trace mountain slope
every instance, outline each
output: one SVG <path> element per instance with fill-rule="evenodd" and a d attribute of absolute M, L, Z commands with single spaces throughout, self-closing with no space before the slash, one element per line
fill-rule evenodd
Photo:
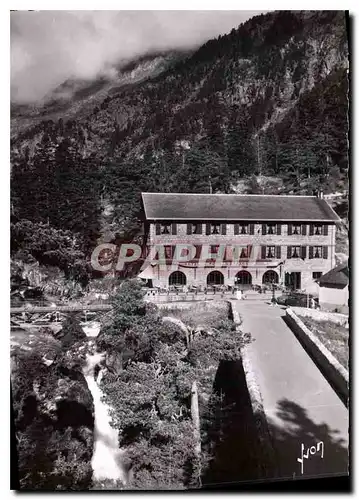
<path fill-rule="evenodd" d="M 347 186 L 348 64 L 345 17 L 343 12 L 292 12 L 280 11 L 254 17 L 229 34 L 208 42 L 191 55 L 184 57 L 156 75 L 116 89 L 88 89 L 84 99 L 74 100 L 68 108 L 59 106 L 54 115 L 46 114 L 47 120 L 17 117 L 13 133 L 12 147 L 13 181 L 13 214 L 16 220 L 26 218 L 39 222 L 47 222 L 58 228 L 79 232 L 91 240 L 108 229 L 113 238 L 132 239 L 138 230 L 139 191 L 170 191 L 207 192 L 210 182 L 214 192 L 231 192 L 241 179 L 247 179 L 248 188 L 252 193 L 266 189 L 257 182 L 264 176 L 273 176 L 281 181 L 282 186 L 277 192 L 311 193 L 316 187 L 331 192 Z M 25 193 L 30 185 L 32 190 L 31 203 Z"/>

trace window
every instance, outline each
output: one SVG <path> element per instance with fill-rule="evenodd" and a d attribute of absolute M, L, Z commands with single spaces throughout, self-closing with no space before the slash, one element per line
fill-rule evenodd
<path fill-rule="evenodd" d="M 292 229 L 292 234 L 295 235 L 300 235 L 301 233 L 301 225 L 297 224 L 293 224 Z"/>
<path fill-rule="evenodd" d="M 192 234 L 202 234 L 202 224 L 199 224 L 195 223 L 197 224 L 192 224 Z"/>
<path fill-rule="evenodd" d="M 262 246 L 261 249 L 261 258 L 262 260 L 269 259 L 280 259 L 281 257 L 281 246 Z"/>
<path fill-rule="evenodd" d="M 240 234 L 249 234 L 249 225 L 240 225 Z"/>
<path fill-rule="evenodd" d="M 275 246 L 267 246 L 266 248 L 266 252 L 265 257 L 271 259 L 275 257 Z"/>
<path fill-rule="evenodd" d="M 311 235 L 313 235 L 328 236 L 329 226 L 328 224 L 310 224 L 309 233 Z"/>
<path fill-rule="evenodd" d="M 299 258 L 300 256 L 300 252 L 301 252 L 300 248 L 302 247 L 298 246 L 292 246 L 291 249 L 291 256 L 289 257 L 294 258 Z"/>
<path fill-rule="evenodd" d="M 240 258 L 241 259 L 247 259 L 248 257 L 248 248 L 245 247 L 241 249 Z"/>
<path fill-rule="evenodd" d="M 313 272 L 312 274 L 313 280 L 317 280 L 322 276 L 322 272 Z"/>
<path fill-rule="evenodd" d="M 272 235 L 276 235 L 274 234 L 280 235 L 281 233 L 281 224 L 267 223 L 266 224 L 262 224 L 262 234 L 265 235 L 267 234 Z"/>
<path fill-rule="evenodd" d="M 165 255 L 166 259 L 172 259 L 174 255 L 174 246 L 169 246 L 165 245 Z"/>
<path fill-rule="evenodd" d="M 219 246 L 220 245 L 211 245 L 210 248 L 210 253 L 212 254 L 216 254 L 218 252 Z"/>
<path fill-rule="evenodd" d="M 161 230 L 160 234 L 171 234 L 171 224 L 161 224 Z"/>
<path fill-rule="evenodd" d="M 211 224 L 210 228 L 211 232 L 211 234 L 220 234 L 220 224 Z"/>
<path fill-rule="evenodd" d="M 321 246 L 314 246 L 313 249 L 313 258 L 322 258 L 323 255 L 322 248 Z"/>
<path fill-rule="evenodd" d="M 177 233 L 177 224 L 175 223 L 167 222 L 164 222 L 160 223 L 156 223 L 155 226 L 155 231 L 156 235 L 171 235 L 169 234 L 176 235 Z"/>
<path fill-rule="evenodd" d="M 318 258 L 328 259 L 328 247 L 326 246 L 310 246 L 309 249 L 309 259 Z"/>

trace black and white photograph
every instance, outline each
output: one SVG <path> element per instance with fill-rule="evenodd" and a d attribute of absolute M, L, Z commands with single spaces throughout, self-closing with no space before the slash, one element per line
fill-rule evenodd
<path fill-rule="evenodd" d="M 10 266 L 10 489 L 23 492 L 137 491 L 142 492 L 227 490 L 267 492 L 276 485 L 310 492 L 316 480 L 334 492 L 336 479 L 347 490 L 351 478 L 349 357 L 351 328 L 350 215 L 351 12 L 342 10 L 149 10 L 121 10 L 115 10 L 11 10 L 10 15 L 10 167 L 9 172 Z"/>

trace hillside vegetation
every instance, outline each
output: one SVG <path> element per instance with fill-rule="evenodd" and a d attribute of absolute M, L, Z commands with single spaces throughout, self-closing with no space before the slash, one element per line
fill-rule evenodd
<path fill-rule="evenodd" d="M 14 119 L 11 149 L 12 175 L 12 218 L 15 232 L 24 219 L 36 224 L 46 224 L 57 232 L 70 231 L 76 241 L 76 248 L 87 256 L 99 237 L 106 233 L 114 241 L 128 241 L 141 237 L 140 191 L 208 192 L 210 182 L 214 192 L 232 193 L 241 181 L 246 180 L 246 192 L 313 194 L 318 188 L 326 192 L 343 191 L 348 184 L 348 62 L 345 17 L 343 11 L 308 12 L 280 11 L 254 17 L 228 34 L 208 42 L 192 55 L 167 59 L 165 66 L 139 81 L 108 90 L 107 95 L 93 91 L 96 99 L 79 100 L 76 93 L 72 106 L 64 105 L 63 118 L 58 107 L 55 120 L 52 106 L 43 109 L 43 120 L 34 119 L 23 109 Z M 262 183 L 264 177 L 275 179 L 274 183 Z"/>

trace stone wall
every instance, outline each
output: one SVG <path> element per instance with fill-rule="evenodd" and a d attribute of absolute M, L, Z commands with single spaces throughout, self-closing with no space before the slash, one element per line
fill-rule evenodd
<path fill-rule="evenodd" d="M 338 394 L 346 405 L 348 404 L 349 392 L 349 376 L 348 372 L 339 362 L 319 340 L 304 324 L 292 310 L 289 307 L 286 311 L 286 319 L 293 332 L 297 337 L 314 361 L 323 374 L 335 389 Z"/>

